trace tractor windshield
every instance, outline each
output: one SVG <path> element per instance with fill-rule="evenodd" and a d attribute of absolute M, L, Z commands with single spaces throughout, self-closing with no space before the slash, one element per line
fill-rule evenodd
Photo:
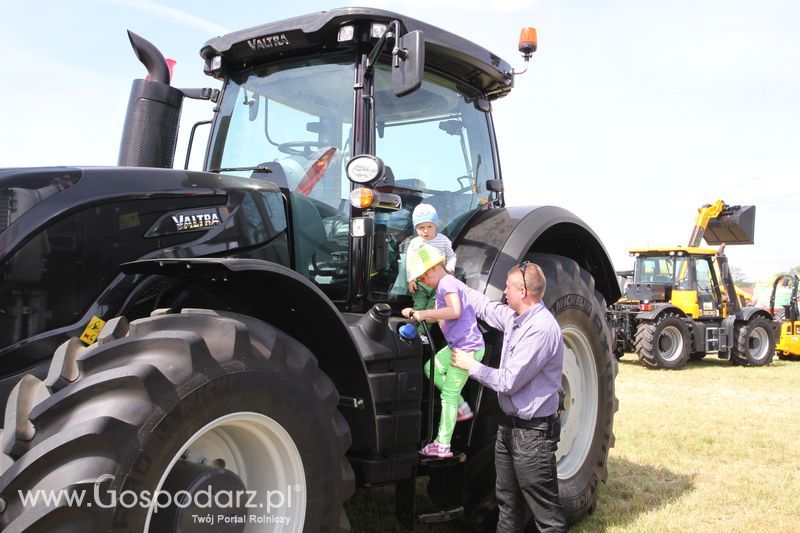
<path fill-rule="evenodd" d="M 692 288 L 692 272 L 691 263 L 687 256 L 657 255 L 651 256 L 641 255 L 636 258 L 634 277 L 634 283 L 665 283 L 672 284 L 674 289 L 689 290 Z"/>
<path fill-rule="evenodd" d="M 342 168 L 350 156 L 353 113 L 353 56 L 328 56 L 321 58 L 283 61 L 232 75 L 226 86 L 213 132 L 206 167 L 223 172 L 272 182 L 289 191 L 287 197 L 292 220 L 293 266 L 295 270 L 317 283 L 334 299 L 344 298 L 347 292 L 348 272 L 348 232 L 349 206 L 346 201 L 350 187 Z"/>
<path fill-rule="evenodd" d="M 403 250 L 405 241 L 416 236 L 411 220 L 411 211 L 421 202 L 432 204 L 436 208 L 441 222 L 437 230 L 453 239 L 465 217 L 490 199 L 485 186 L 487 180 L 496 178 L 490 131 L 490 114 L 479 109 L 480 94 L 466 86 L 427 71 L 420 89 L 403 97 L 393 95 L 390 66 L 383 63 L 376 68 L 374 87 L 376 132 L 375 152 L 386 164 L 386 177 L 376 188 L 400 195 L 403 201 L 403 210 L 378 215 L 378 222 L 387 226 L 389 259 L 386 270 L 372 276 L 372 296 L 379 300 L 406 294 Z"/>

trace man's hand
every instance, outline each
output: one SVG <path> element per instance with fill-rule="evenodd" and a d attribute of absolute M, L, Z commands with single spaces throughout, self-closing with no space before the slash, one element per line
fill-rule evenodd
<path fill-rule="evenodd" d="M 469 371 L 472 365 L 476 362 L 472 352 L 466 352 L 456 348 L 451 349 L 452 354 L 451 359 L 451 364 L 456 367 L 465 370 Z"/>
<path fill-rule="evenodd" d="M 410 280 L 407 285 L 409 290 L 411 294 L 414 294 L 415 293 L 417 289 L 417 285 L 415 280 Z"/>

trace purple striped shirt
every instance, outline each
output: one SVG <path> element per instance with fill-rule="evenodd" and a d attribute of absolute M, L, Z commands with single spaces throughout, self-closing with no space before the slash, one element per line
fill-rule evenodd
<path fill-rule="evenodd" d="M 507 414 L 528 420 L 534 417 L 548 416 L 557 412 L 559 399 L 558 391 L 561 385 L 563 354 L 563 341 L 560 326 L 541 301 L 520 316 L 509 307 L 499 302 L 492 301 L 478 291 L 469 288 L 466 292 L 466 301 L 474 308 L 476 315 L 490 326 L 503 332 L 503 345 L 500 363 L 497 369 L 478 363 L 472 364 L 469 375 L 485 386 L 497 392 L 500 408 Z"/>

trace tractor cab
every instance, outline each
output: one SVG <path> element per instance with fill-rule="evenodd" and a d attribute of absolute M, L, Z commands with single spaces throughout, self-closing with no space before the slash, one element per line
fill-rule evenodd
<path fill-rule="evenodd" d="M 366 309 L 376 302 L 408 303 L 401 244 L 415 235 L 410 212 L 422 201 L 434 205 L 443 224 L 438 230 L 453 239 L 472 213 L 486 205 L 503 205 L 499 186 L 486 187 L 500 179 L 488 100 L 510 91 L 510 66 L 457 36 L 414 20 L 378 11 L 353 8 L 270 24 L 210 40 L 202 50 L 207 74 L 225 81 L 213 126 L 205 165 L 207 169 L 275 183 L 284 192 L 289 222 L 292 268 L 319 286 L 340 308 Z M 376 169 L 366 182 L 347 174 L 353 157 L 367 155 Z M 453 55 L 470 48 L 470 65 Z M 472 84 L 463 82 L 472 75 Z"/>
<path fill-rule="evenodd" d="M 632 250 L 631 255 L 635 256 L 633 283 L 629 286 L 625 296 L 629 302 L 639 303 L 642 310 L 647 311 L 648 305 L 660 302 L 670 302 L 682 310 L 686 315 L 696 319 L 704 317 L 721 317 L 726 312 L 724 288 L 716 261 L 716 250 L 708 248 L 677 247 L 669 249 L 652 249 Z"/>

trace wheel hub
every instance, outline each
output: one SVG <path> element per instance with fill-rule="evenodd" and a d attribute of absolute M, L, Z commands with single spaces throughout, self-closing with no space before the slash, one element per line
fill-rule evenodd
<path fill-rule="evenodd" d="M 175 454 L 163 473 L 155 490 L 169 491 L 175 496 L 169 487 L 174 483 L 180 491 L 193 484 L 203 491 L 210 481 L 197 483 L 197 479 L 209 479 L 214 487 L 241 484 L 241 489 L 231 489 L 232 501 L 223 495 L 217 507 L 223 508 L 232 517 L 229 524 L 222 523 L 205 508 L 193 513 L 189 508 L 179 514 L 176 519 L 188 518 L 190 525 L 198 526 L 190 521 L 199 521 L 198 516 L 212 516 L 213 522 L 205 524 L 205 531 L 242 531 L 238 529 L 223 529 L 228 526 L 238 526 L 236 517 L 245 517 L 247 532 L 273 531 L 286 532 L 303 530 L 305 519 L 308 492 L 302 457 L 293 439 L 280 423 L 266 415 L 250 412 L 238 412 L 225 415 L 213 420 L 194 433 Z M 154 531 L 174 530 L 158 528 L 158 512 L 154 505 L 149 510 L 145 530 Z M 199 503 L 206 503 L 201 496 Z"/>
<path fill-rule="evenodd" d="M 162 531 L 179 531 L 189 533 L 208 532 L 208 524 L 198 522 L 197 517 L 207 515 L 214 516 L 214 530 L 228 533 L 237 533 L 243 531 L 248 521 L 248 512 L 245 498 L 236 498 L 236 495 L 246 495 L 246 490 L 241 478 L 231 471 L 224 468 L 179 460 L 172 469 L 162 489 L 171 501 L 171 505 L 154 513 L 151 530 Z"/>
<path fill-rule="evenodd" d="M 754 359 L 759 360 L 765 357 L 767 354 L 769 343 L 767 333 L 763 328 L 758 327 L 751 332 L 748 339 L 748 349 L 750 356 Z"/>
<path fill-rule="evenodd" d="M 664 328 L 659 335 L 658 344 L 658 348 L 661 358 L 667 361 L 671 361 L 677 358 L 683 350 L 683 337 L 680 331 L 675 327 L 670 325 Z"/>
<path fill-rule="evenodd" d="M 567 327 L 562 330 L 564 342 L 564 359 L 562 377 L 562 385 L 564 410 L 561 415 L 561 435 L 556 455 L 559 478 L 569 478 L 576 474 L 585 461 L 591 448 L 598 414 L 598 376 L 593 354 L 589 341 L 579 329 L 572 327 Z"/>

